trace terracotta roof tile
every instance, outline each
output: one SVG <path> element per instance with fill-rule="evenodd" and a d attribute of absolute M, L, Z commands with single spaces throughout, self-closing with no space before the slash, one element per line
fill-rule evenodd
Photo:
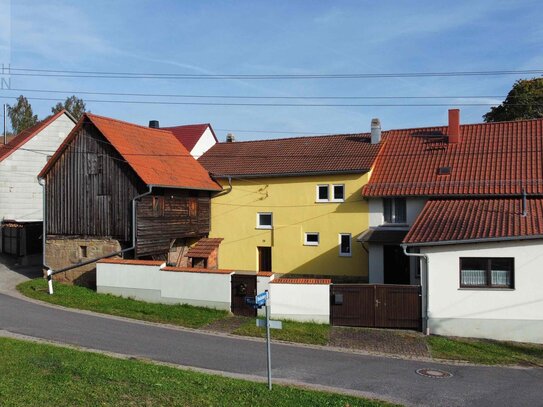
<path fill-rule="evenodd" d="M 315 279 L 307 278 L 309 279 L 301 278 L 292 279 L 288 278 L 278 278 L 280 279 L 275 279 L 271 281 L 270 280 L 270 284 L 314 284 L 320 284 L 324 285 L 325 284 L 331 284 L 331 279 Z"/>
<path fill-rule="evenodd" d="M 66 113 L 63 109 L 62 111 L 50 116 L 30 127 L 21 132 L 17 135 L 11 138 L 11 140 L 5 145 L 0 143 L 0 162 L 9 156 L 15 151 L 23 146 L 27 142 L 42 131 L 46 127 L 57 119 L 57 118 Z"/>
<path fill-rule="evenodd" d="M 370 134 L 348 134 L 342 135 L 317 136 L 241 142 L 228 142 L 215 144 L 198 161 L 214 175 L 237 175 L 252 176 L 283 175 L 307 173 L 331 173 L 366 172 L 370 169 L 382 143 L 378 144 L 370 144 Z"/>
<path fill-rule="evenodd" d="M 170 127 L 163 127 L 162 129 L 171 131 L 171 132 L 185 147 L 189 152 L 192 150 L 203 134 L 208 127 L 210 128 L 214 138 L 218 142 L 216 137 L 210 124 L 193 124 L 191 125 L 186 125 Z"/>
<path fill-rule="evenodd" d="M 221 189 L 210 177 L 207 171 L 193 158 L 182 144 L 174 137 L 170 131 L 146 127 L 92 114 L 86 113 L 67 139 L 40 173 L 41 178 L 51 167 L 78 132 L 80 126 L 89 122 L 93 124 L 146 184 L 169 187 L 209 190 L 217 191 Z"/>
<path fill-rule="evenodd" d="M 223 239 L 224 238 L 202 238 L 193 246 L 189 249 L 187 253 L 187 257 L 198 258 L 208 258 L 212 253 L 212 252 L 218 248 Z"/>
<path fill-rule="evenodd" d="M 525 188 L 528 194 L 543 194 L 543 119 L 509 122 L 461 125 L 461 141 L 457 143 L 447 143 L 447 127 L 438 127 L 384 131 L 386 140 L 376 160 L 370 181 L 363 188 L 363 195 L 368 197 L 391 196 L 463 196 L 467 194 L 478 195 L 520 195 Z M 439 167 L 450 167 L 450 175 L 438 175 Z"/>
<path fill-rule="evenodd" d="M 147 266 L 159 266 L 163 264 L 164 263 L 163 261 L 143 260 L 128 259 L 116 258 L 110 258 L 106 259 L 103 259 L 98 261 L 97 263 L 116 264 L 134 265 Z"/>
<path fill-rule="evenodd" d="M 234 272 L 233 270 L 215 269 L 198 268 L 178 267 L 166 267 L 162 268 L 163 271 L 176 272 L 200 273 L 215 274 L 233 274 Z"/>
<path fill-rule="evenodd" d="M 451 200 L 429 200 L 404 240 L 408 244 L 427 244 L 433 242 L 448 242 L 478 240 L 489 240 L 535 238 L 543 238 L 543 199 L 527 199 L 527 215 L 522 217 L 522 199 L 504 198 L 506 199 L 473 199 Z"/>

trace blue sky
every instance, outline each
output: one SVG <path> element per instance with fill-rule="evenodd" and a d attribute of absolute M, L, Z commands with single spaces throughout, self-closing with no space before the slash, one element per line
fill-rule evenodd
<path fill-rule="evenodd" d="M 15 68 L 51 69 L 89 71 L 212 74 L 320 74 L 522 70 L 543 68 L 543 9 L 539 1 L 343 1 L 95 1 L 20 1 L 0 0 L 0 63 L 8 63 Z M 509 76 L 300 80 L 183 80 L 11 77 L 11 88 L 17 89 L 67 90 L 67 95 L 0 90 L 0 96 L 7 97 L 23 93 L 29 97 L 63 98 L 76 91 L 208 95 L 281 96 L 453 96 L 462 95 L 505 96 L 515 80 L 526 76 Z M 88 102 L 87 107 L 95 113 L 146 125 L 150 119 L 158 119 L 163 126 L 192 123 L 211 122 L 221 140 L 229 130 L 263 130 L 267 132 L 234 132 L 238 140 L 290 136 L 284 132 L 341 133 L 369 131 L 371 118 L 380 117 L 384 129 L 446 124 L 448 106 L 418 107 L 282 107 L 155 105 Z M 471 100 L 394 100 L 324 101 L 330 103 L 452 103 L 471 102 L 500 103 L 501 96 Z M 489 106 L 461 107 L 462 123 L 479 122 Z M 54 101 L 30 100 L 39 117 L 47 116 Z M 147 98 L 81 95 L 85 99 L 167 100 L 157 97 Z M 253 100 L 260 104 L 270 100 Z"/>

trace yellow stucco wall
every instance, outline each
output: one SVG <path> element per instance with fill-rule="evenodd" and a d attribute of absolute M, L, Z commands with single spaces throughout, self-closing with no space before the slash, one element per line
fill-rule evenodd
<path fill-rule="evenodd" d="M 224 237 L 219 249 L 219 267 L 225 269 L 258 270 L 258 246 L 272 247 L 272 271 L 276 273 L 285 273 L 367 277 L 367 254 L 356 240 L 357 236 L 368 228 L 368 205 L 361 195 L 361 188 L 368 180 L 368 174 L 345 174 L 341 175 L 265 178 L 233 179 L 231 192 L 211 199 L 211 228 L 210 237 Z M 345 184 L 345 201 L 341 203 L 316 203 L 316 186 L 322 184 Z M 348 257 L 339 256 L 339 233 L 352 233 L 352 255 Z M 273 212 L 273 230 L 264 230 L 257 228 L 257 212 Z M 319 232 L 320 242 L 318 246 L 304 246 L 304 232 Z M 228 190 L 228 181 L 223 179 L 218 181 Z"/>

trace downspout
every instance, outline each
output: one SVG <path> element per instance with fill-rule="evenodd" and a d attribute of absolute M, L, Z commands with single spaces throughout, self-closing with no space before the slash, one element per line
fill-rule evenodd
<path fill-rule="evenodd" d="M 224 190 L 216 194 L 214 197 L 222 196 L 227 194 L 231 192 L 233 188 L 232 183 L 232 178 L 233 177 L 229 176 L 227 177 L 228 181 L 229 188 L 226 190 Z"/>
<path fill-rule="evenodd" d="M 75 268 L 94 263 L 100 260 L 122 254 L 129 251 L 135 250 L 136 246 L 137 225 L 136 224 L 136 201 L 141 198 L 152 193 L 153 186 L 149 186 L 149 190 L 139 195 L 135 196 L 132 200 L 132 246 L 128 248 L 82 262 L 54 271 L 45 263 L 45 246 L 46 240 L 45 229 L 46 217 L 45 208 L 46 204 L 45 189 L 43 192 L 44 219 L 43 223 L 44 227 L 43 244 L 43 261 L 44 265 L 47 269 L 47 277 L 49 289 L 49 294 L 53 294 L 52 279 L 53 275 L 65 272 Z M 46 186 L 39 181 L 44 179 L 38 179 L 38 181 L 42 187 Z"/>
<path fill-rule="evenodd" d="M 430 331 L 428 321 L 429 317 L 428 316 L 429 292 L 428 288 L 429 276 L 429 257 L 425 254 L 409 252 L 407 250 L 408 246 L 405 244 L 401 244 L 404 254 L 409 257 L 414 257 L 423 258 L 426 264 L 425 271 L 424 280 L 421 276 L 421 283 L 423 294 L 423 323 L 422 330 L 426 335 L 430 335 Z M 423 280 L 425 283 L 423 285 Z"/>

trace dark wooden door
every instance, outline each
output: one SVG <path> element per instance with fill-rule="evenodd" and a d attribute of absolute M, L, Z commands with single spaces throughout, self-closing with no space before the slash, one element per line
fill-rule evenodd
<path fill-rule="evenodd" d="M 233 314 L 245 316 L 256 316 L 256 309 L 246 304 L 244 299 L 247 297 L 254 297 L 256 294 L 256 275 L 241 275 L 233 274 L 231 280 L 231 310 Z"/>
<path fill-rule="evenodd" d="M 397 245 L 385 245 L 383 248 L 384 284 L 399 284 L 403 285 L 410 284 L 410 277 L 409 258 L 404 253 L 402 248 Z"/>
<path fill-rule="evenodd" d="M 259 267 L 258 271 L 263 272 L 261 271 L 271 272 L 272 270 L 272 262 L 271 247 L 258 247 L 258 251 Z"/>
<path fill-rule="evenodd" d="M 421 307 L 420 286 L 398 285 L 341 284 L 333 284 L 331 288 L 331 321 L 332 325 L 365 327 L 421 329 Z"/>

